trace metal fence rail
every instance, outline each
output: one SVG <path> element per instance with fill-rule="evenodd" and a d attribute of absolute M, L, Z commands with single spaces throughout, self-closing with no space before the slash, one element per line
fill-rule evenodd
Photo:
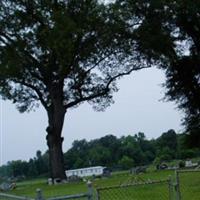
<path fill-rule="evenodd" d="M 72 200 L 76 199 L 81 200 L 92 200 L 93 198 L 93 192 L 92 183 L 90 182 L 87 183 L 88 189 L 89 190 L 85 193 L 70 195 L 63 196 L 50 198 L 46 199 L 48 200 L 70 200 L 68 199 Z M 38 191 L 36 200 L 44 200 L 44 198 L 42 196 L 41 191 Z"/>
<path fill-rule="evenodd" d="M 58 197 L 50 198 L 46 199 L 49 200 L 65 200 L 66 198 L 66 200 L 70 199 L 71 200 L 75 199 L 84 200 L 88 200 L 88 194 L 82 193 L 84 194 L 70 195 Z"/>
<path fill-rule="evenodd" d="M 57 197 L 47 198 L 47 199 L 44 197 L 41 189 L 37 189 L 36 192 L 36 197 L 33 199 L 26 197 L 19 196 L 7 194 L 5 193 L 0 193 L 0 200 L 46 200 L 72 200 L 76 199 L 81 200 L 92 200 L 93 198 L 93 190 L 91 182 L 89 182 L 87 183 L 88 187 L 88 191 L 85 193 L 70 195 L 61 196 Z"/>
<path fill-rule="evenodd" d="M 27 197 L 25 197 L 13 195 L 2 193 L 0 193 L 0 200 L 35 200 Z"/>
<path fill-rule="evenodd" d="M 141 200 L 145 199 L 152 200 L 169 200 L 170 197 L 169 192 L 169 180 L 164 180 L 160 181 L 150 181 L 143 183 L 139 183 L 123 185 L 114 186 L 101 188 L 97 188 L 97 200 Z"/>

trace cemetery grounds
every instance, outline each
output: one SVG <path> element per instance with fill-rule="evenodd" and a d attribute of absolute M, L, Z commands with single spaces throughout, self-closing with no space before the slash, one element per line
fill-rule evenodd
<path fill-rule="evenodd" d="M 179 199 L 173 192 L 165 180 L 172 180 L 174 184 L 175 176 L 175 170 L 161 170 L 159 171 L 154 171 L 141 174 L 137 175 L 133 175 L 126 171 L 113 173 L 111 177 L 99 178 L 93 180 L 91 179 L 94 190 L 94 194 L 99 195 L 99 199 L 104 200 L 118 200 L 122 199 L 127 200 L 131 199 L 144 200 L 148 199 L 149 200 L 159 200 Z M 87 184 L 83 181 L 74 183 L 70 183 L 54 185 L 47 185 L 47 179 L 34 179 L 32 180 L 28 180 L 17 183 L 17 188 L 7 193 L 14 195 L 24 196 L 28 197 L 35 198 L 37 188 L 41 188 L 44 198 L 56 197 L 81 193 L 87 192 Z M 200 172 L 197 173 L 179 173 L 180 196 L 181 200 L 200 200 Z M 156 185 L 151 181 L 157 181 Z M 123 187 L 129 185 L 132 187 Z M 141 184 L 144 182 L 149 184 Z M 135 183 L 139 183 L 134 186 Z M 98 191 L 99 193 L 95 192 Z"/>

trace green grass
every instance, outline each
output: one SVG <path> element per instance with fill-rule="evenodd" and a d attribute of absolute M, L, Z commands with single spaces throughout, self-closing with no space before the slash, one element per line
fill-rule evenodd
<path fill-rule="evenodd" d="M 132 186 L 124 188 L 120 188 L 100 191 L 101 200 L 118 200 L 123 199 L 127 200 L 131 199 L 138 200 L 157 200 L 161 199 L 162 200 L 169 200 L 169 189 L 167 183 L 161 183 L 163 184 L 144 185 L 136 186 Z M 72 194 L 83 193 L 87 192 L 87 187 L 86 183 L 82 182 L 76 183 L 69 183 L 49 186 L 46 182 L 48 180 L 42 179 L 37 179 L 33 180 L 25 181 L 17 183 L 17 188 L 8 193 L 23 196 L 32 197 L 34 198 L 36 194 L 36 189 L 39 188 L 43 191 L 43 195 L 45 198 L 50 197 L 67 195 Z M 154 171 L 143 174 L 136 176 L 131 175 L 127 172 L 114 173 L 111 177 L 105 178 L 95 179 L 93 182 L 93 186 L 96 188 L 124 185 L 128 184 L 132 182 L 144 180 L 144 181 L 155 180 L 159 180 L 168 179 L 170 176 L 174 178 L 174 171 L 170 170 L 164 170 L 162 171 Z M 192 173 L 180 174 L 181 189 L 182 195 L 182 200 L 199 200 L 200 194 L 200 172 L 196 173 Z"/>
<path fill-rule="evenodd" d="M 85 183 L 82 182 L 78 183 L 72 183 L 53 185 L 48 185 L 46 182 L 46 180 L 34 180 L 32 181 L 18 183 L 16 189 L 8 193 L 23 196 L 31 197 L 35 197 L 36 195 L 36 191 L 38 188 L 42 190 L 44 198 L 45 197 L 50 197 L 66 195 L 80 193 L 87 191 L 87 187 Z"/>
<path fill-rule="evenodd" d="M 152 185 L 154 184 L 148 185 L 130 186 L 131 187 L 122 188 L 118 188 L 110 190 L 103 190 L 100 192 L 101 200 L 124 200 L 122 199 L 131 200 L 133 199 L 144 200 L 142 199 L 147 200 L 145 199 L 152 200 L 168 200 L 169 198 L 168 188 L 166 183 L 161 183 L 163 184 L 158 184 Z"/>
<path fill-rule="evenodd" d="M 188 199 L 195 200 L 199 200 L 200 198 L 200 172 L 193 172 L 189 173 L 180 173 L 179 176 L 180 184 L 180 188 L 182 200 L 186 200 Z"/>
<path fill-rule="evenodd" d="M 120 200 L 124 199 L 129 200 L 135 199 L 136 200 L 147 200 L 145 199 L 152 200 L 160 200 L 158 199 L 165 200 L 169 200 L 168 187 L 167 183 L 162 183 L 160 184 L 144 185 L 125 187 L 127 188 L 118 188 L 107 190 L 100 190 L 100 192 L 101 200 Z M 109 179 L 103 181 L 103 180 L 96 181 L 95 183 L 97 187 L 105 187 L 115 185 L 125 185 L 133 183 L 139 181 L 162 180 L 167 179 L 170 177 L 168 176 L 175 174 L 173 173 L 175 172 L 166 170 L 166 171 L 155 172 L 147 173 L 141 175 L 135 176 L 128 174 L 124 174 L 116 175 Z"/>

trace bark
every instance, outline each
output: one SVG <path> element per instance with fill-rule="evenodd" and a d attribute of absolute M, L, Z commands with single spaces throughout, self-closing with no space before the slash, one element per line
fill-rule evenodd
<path fill-rule="evenodd" d="M 47 137 L 47 142 L 49 149 L 49 160 L 51 177 L 53 180 L 57 178 L 61 179 L 62 180 L 66 179 L 64 163 L 62 147 L 63 138 L 62 137 L 56 138 L 53 136 L 48 134 Z"/>
<path fill-rule="evenodd" d="M 47 132 L 47 137 L 46 137 L 49 150 L 50 173 L 52 179 L 58 178 L 62 180 L 66 179 L 64 161 L 63 153 L 62 148 L 62 144 L 64 139 L 61 135 L 64 122 L 64 119 L 66 111 L 64 107 L 60 104 L 58 103 L 54 103 L 51 109 L 49 109 L 48 114 L 48 120 L 49 124 L 46 130 Z"/>

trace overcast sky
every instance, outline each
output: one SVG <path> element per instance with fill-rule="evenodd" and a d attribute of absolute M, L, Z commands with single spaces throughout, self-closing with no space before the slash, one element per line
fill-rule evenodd
<path fill-rule="evenodd" d="M 85 103 L 78 107 L 67 112 L 63 132 L 64 139 L 63 150 L 65 151 L 70 148 L 71 145 L 74 140 L 86 139 L 88 140 L 98 138 L 108 134 L 112 134 L 118 137 L 130 134 L 132 135 L 139 132 L 144 132 L 148 139 L 159 137 L 164 132 L 170 129 L 180 132 L 182 131 L 181 123 L 182 113 L 176 109 L 176 105 L 171 102 L 164 102 L 160 100 L 164 97 L 164 88 L 160 87 L 165 80 L 164 74 L 161 70 L 155 69 L 146 69 L 141 71 L 135 72 L 131 75 L 120 80 L 118 83 L 120 89 L 114 96 L 115 104 L 111 105 L 105 112 L 95 112 L 89 104 Z M 0 100 L 0 161 L 0 165 L 5 164 L 7 161 L 20 159 L 23 160 L 27 160 L 32 157 L 34 157 L 37 150 L 46 151 L 47 149 L 45 137 L 46 133 L 47 120 L 46 113 L 42 107 L 33 112 L 21 114 L 16 110 L 15 106 L 8 101 L 4 101 Z"/>

